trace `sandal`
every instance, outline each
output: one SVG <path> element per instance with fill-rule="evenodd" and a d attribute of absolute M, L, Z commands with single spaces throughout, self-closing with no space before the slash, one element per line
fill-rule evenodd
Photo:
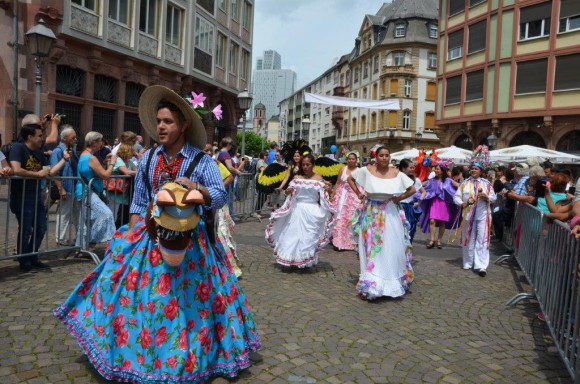
<path fill-rule="evenodd" d="M 438 249 L 442 249 L 442 242 L 440 241 L 437 242 L 437 247 Z"/>
<path fill-rule="evenodd" d="M 435 246 L 435 242 L 434 241 L 430 241 L 426 246 L 427 249 L 430 249 L 434 247 Z"/>

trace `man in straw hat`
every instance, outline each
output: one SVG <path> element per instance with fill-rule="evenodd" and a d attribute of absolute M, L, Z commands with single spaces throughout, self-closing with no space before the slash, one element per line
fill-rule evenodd
<path fill-rule="evenodd" d="M 186 100 L 164 86 L 150 86 L 142 94 L 139 105 L 140 121 L 150 136 L 161 144 L 143 155 L 135 179 L 135 192 L 131 209 L 130 225 L 121 227 L 110 243 L 102 264 L 84 279 L 66 301 L 54 313 L 68 328 L 99 373 L 108 379 L 134 383 L 167 381 L 192 383 L 205 382 L 215 375 L 233 377 L 250 365 L 250 353 L 260 348 L 260 341 L 247 300 L 223 255 L 221 243 L 211 244 L 202 215 L 200 221 L 179 218 L 189 206 L 183 204 L 189 194 L 166 186 L 172 182 L 178 183 L 197 195 L 196 204 L 203 201 L 205 210 L 223 207 L 227 195 L 215 161 L 200 151 L 206 143 L 206 134 L 199 115 L 209 113 L 203 106 L 204 95 L 192 93 L 192 98 Z M 188 243 L 183 258 L 169 260 L 157 240 L 173 234 L 159 227 L 147 228 L 145 214 L 160 217 L 152 224 L 168 221 L 186 223 L 172 228 L 173 232 L 189 231 L 186 236 Z M 163 211 L 178 219 L 166 220 L 152 208 L 164 204 Z M 212 111 L 219 119 L 222 110 L 218 106 Z M 161 196 L 160 188 L 171 197 Z"/>

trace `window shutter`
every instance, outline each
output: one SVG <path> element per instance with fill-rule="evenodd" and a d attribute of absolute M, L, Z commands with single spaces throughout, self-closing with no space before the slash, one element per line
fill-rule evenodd
<path fill-rule="evenodd" d="M 426 112 L 425 115 L 424 129 L 434 129 L 435 127 L 435 117 L 434 113 L 430 112 Z"/>
<path fill-rule="evenodd" d="M 462 76 L 456 76 L 447 79 L 446 84 L 446 104 L 460 103 L 461 99 L 461 82 Z"/>
<path fill-rule="evenodd" d="M 472 72 L 467 74 L 466 85 L 466 93 L 465 100 L 468 101 L 482 99 L 483 97 L 483 92 L 484 72 L 483 70 Z"/>
<path fill-rule="evenodd" d="M 524 8 L 520 9 L 520 24 L 549 18 L 551 17 L 552 2 L 550 2 Z"/>
<path fill-rule="evenodd" d="M 555 79 L 554 90 L 580 89 L 580 76 L 578 76 L 578 68 L 580 68 L 580 54 L 576 54 L 572 55 L 560 56 L 556 58 L 556 64 Z"/>
<path fill-rule="evenodd" d="M 397 95 L 398 93 L 398 79 L 391 79 L 390 82 L 390 91 L 391 95 Z"/>
<path fill-rule="evenodd" d="M 537 92 L 546 92 L 547 66 L 547 59 L 542 59 L 540 60 L 536 60 L 524 62 L 519 62 L 517 65 L 516 94 L 521 94 Z"/>
<path fill-rule="evenodd" d="M 560 17 L 561 18 L 563 18 L 573 16 L 580 15 L 580 1 L 576 0 L 561 0 Z"/>
<path fill-rule="evenodd" d="M 389 128 L 396 128 L 397 126 L 397 111 L 389 111 Z"/>
<path fill-rule="evenodd" d="M 435 100 L 436 96 L 436 83 L 434 82 L 431 82 L 427 83 L 427 91 L 426 100 Z"/>
<path fill-rule="evenodd" d="M 468 53 L 480 51 L 486 49 L 486 25 L 487 21 L 486 20 L 469 26 L 469 38 Z"/>
<path fill-rule="evenodd" d="M 450 50 L 457 47 L 462 47 L 463 45 L 463 29 L 450 34 L 449 33 L 448 40 L 448 50 Z"/>

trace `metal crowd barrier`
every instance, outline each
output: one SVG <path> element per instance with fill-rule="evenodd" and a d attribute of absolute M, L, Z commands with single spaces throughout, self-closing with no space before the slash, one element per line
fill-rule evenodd
<path fill-rule="evenodd" d="M 234 212 L 230 213 L 232 217 L 238 220 L 244 220 L 249 218 L 260 212 L 265 213 L 270 211 L 274 208 L 271 202 L 271 195 L 263 195 L 256 190 L 256 175 L 249 173 L 242 173 L 237 179 L 235 186 Z"/>
<path fill-rule="evenodd" d="M 77 177 L 55 177 L 43 179 L 14 177 L 0 180 L 0 218 L 4 225 L 0 235 L 0 244 L 4 244 L 0 253 L 0 261 L 17 259 L 22 257 L 60 253 L 68 257 L 73 254 L 77 256 L 83 254 L 89 255 L 96 264 L 101 263 L 98 255 L 91 251 L 90 234 L 90 205 L 93 194 L 88 193 L 94 180 L 90 180 L 88 185 L 84 183 Z M 129 222 L 129 208 L 133 193 L 133 183 L 129 183 L 128 198 L 128 205 L 123 204 L 123 200 L 118 198 L 111 192 L 105 193 L 109 199 L 108 207 L 113 213 L 117 228 Z M 56 179 L 62 182 L 83 183 L 82 201 L 78 201 L 73 193 L 65 199 L 51 200 L 50 189 Z M 28 219 L 32 216 L 32 224 L 33 228 L 31 237 L 25 238 L 20 235 L 18 221 L 13 210 L 24 212 L 25 204 L 34 206 L 21 215 Z M 13 182 L 22 182 L 22 186 L 17 191 L 11 192 Z M 124 179 L 131 180 L 131 176 L 115 175 L 111 179 Z M 34 196 L 25 193 L 27 187 L 36 191 Z M 42 227 L 46 228 L 45 232 L 38 234 L 37 229 Z M 31 252 L 24 252 L 23 248 L 27 248 L 30 243 Z M 82 232 L 78 229 L 82 226 L 87 229 Z M 39 242 L 38 250 L 34 249 Z"/>
<path fill-rule="evenodd" d="M 580 375 L 576 375 L 580 367 L 580 361 L 577 357 L 580 344 L 579 325 L 577 321 L 580 317 L 580 239 L 574 238 L 568 225 L 556 220 L 548 222 L 542 212 L 528 203 L 519 205 L 507 238 L 514 247 L 514 257 L 532 288 L 532 293 L 518 293 L 505 304 L 514 305 L 524 299 L 534 299 L 538 301 L 557 349 L 572 378 L 580 383 Z"/>

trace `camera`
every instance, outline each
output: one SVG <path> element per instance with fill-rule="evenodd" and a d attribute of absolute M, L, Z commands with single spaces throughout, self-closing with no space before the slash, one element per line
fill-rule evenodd
<path fill-rule="evenodd" d="M 52 115 L 50 114 L 49 114 L 45 115 L 45 117 L 46 121 L 50 121 L 52 119 Z M 66 114 L 59 114 L 61 120 L 65 118 L 66 118 Z"/>

